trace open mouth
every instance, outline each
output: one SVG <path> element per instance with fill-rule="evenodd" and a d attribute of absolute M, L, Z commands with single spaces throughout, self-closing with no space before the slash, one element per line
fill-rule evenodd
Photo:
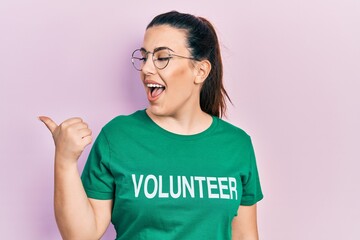
<path fill-rule="evenodd" d="M 146 84 L 146 85 L 149 89 L 150 91 L 150 95 L 152 99 L 153 97 L 153 99 L 157 97 L 165 90 L 165 86 L 158 84 Z"/>

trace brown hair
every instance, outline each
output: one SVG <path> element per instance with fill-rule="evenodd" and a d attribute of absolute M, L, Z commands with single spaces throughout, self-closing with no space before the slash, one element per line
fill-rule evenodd
<path fill-rule="evenodd" d="M 202 17 L 197 17 L 190 14 L 180 13 L 176 11 L 173 11 L 164 13 L 157 16 L 148 24 L 147 29 L 153 26 L 164 25 L 168 25 L 175 28 L 186 30 L 187 34 L 187 43 L 193 58 L 200 60 L 208 60 L 211 64 L 211 70 L 207 78 L 203 83 L 200 94 L 200 106 L 203 111 L 213 116 L 221 117 L 225 115 L 226 111 L 226 97 L 231 103 L 231 101 L 223 85 L 223 68 L 218 38 L 215 30 L 212 24 L 206 19 Z"/>

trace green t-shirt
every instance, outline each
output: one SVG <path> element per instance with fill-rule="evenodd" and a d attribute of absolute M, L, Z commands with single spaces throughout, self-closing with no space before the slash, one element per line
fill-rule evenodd
<path fill-rule="evenodd" d="M 206 130 L 198 134 L 190 135 L 181 135 L 172 133 L 161 128 L 151 120 L 143 109 L 128 116 L 118 116 L 103 127 L 93 146 L 82 174 L 83 185 L 89 198 L 100 199 L 113 199 L 112 221 L 117 233 L 117 239 L 217 239 L 231 239 L 231 225 L 233 217 L 236 216 L 239 205 L 253 205 L 263 197 L 260 185 L 253 148 L 250 137 L 242 130 L 214 116 L 212 125 Z"/>

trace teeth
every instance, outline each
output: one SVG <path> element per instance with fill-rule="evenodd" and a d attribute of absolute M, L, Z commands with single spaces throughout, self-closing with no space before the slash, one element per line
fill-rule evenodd
<path fill-rule="evenodd" d="M 147 87 L 154 87 L 158 88 L 162 88 L 165 87 L 159 84 L 147 84 Z"/>

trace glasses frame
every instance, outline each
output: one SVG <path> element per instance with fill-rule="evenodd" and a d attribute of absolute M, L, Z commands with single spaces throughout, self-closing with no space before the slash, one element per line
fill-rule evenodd
<path fill-rule="evenodd" d="M 173 52 L 170 48 L 166 47 L 159 47 L 161 48 L 156 48 L 153 52 L 147 51 L 143 48 L 140 48 L 133 51 L 131 60 L 134 67 L 137 71 L 142 71 L 143 68 L 148 58 L 148 54 L 152 54 L 152 60 L 154 65 L 158 70 L 162 70 L 166 68 L 173 57 L 177 57 L 185 59 L 188 59 L 196 61 L 200 61 L 201 60 L 192 57 L 188 57 L 172 53 Z M 156 61 L 159 59 L 154 58 L 154 54 L 159 51 L 161 51 L 162 50 L 166 50 L 169 52 L 169 56 L 167 62 L 164 67 L 160 68 L 157 66 Z M 145 57 L 142 58 L 134 57 L 134 55 L 137 51 L 141 51 L 145 52 Z M 134 59 L 143 61 L 143 64 L 141 68 L 140 69 L 136 67 Z M 146 57 L 146 61 L 145 59 Z"/>

